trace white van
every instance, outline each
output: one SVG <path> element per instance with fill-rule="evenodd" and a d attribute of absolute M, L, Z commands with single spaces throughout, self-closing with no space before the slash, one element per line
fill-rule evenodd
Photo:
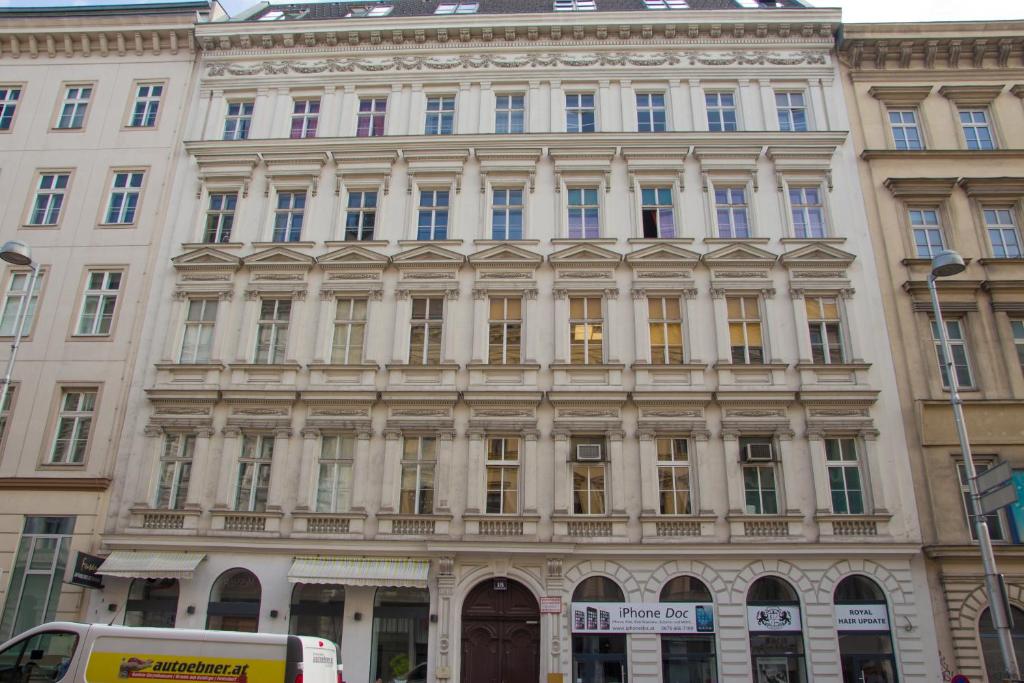
<path fill-rule="evenodd" d="M 0 646 L 0 683 L 209 683 L 343 683 L 335 643 L 315 637 L 177 629 L 143 628 L 62 622 L 54 622 L 33 628 Z"/>

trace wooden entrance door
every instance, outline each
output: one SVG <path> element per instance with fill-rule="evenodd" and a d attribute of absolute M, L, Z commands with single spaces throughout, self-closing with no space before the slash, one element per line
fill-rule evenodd
<path fill-rule="evenodd" d="M 496 591 L 494 579 L 482 582 L 467 596 L 462 613 L 462 656 L 461 683 L 539 683 L 539 646 L 540 642 L 539 609 L 536 599 L 523 585 L 509 579 L 503 579 L 507 589 Z"/>

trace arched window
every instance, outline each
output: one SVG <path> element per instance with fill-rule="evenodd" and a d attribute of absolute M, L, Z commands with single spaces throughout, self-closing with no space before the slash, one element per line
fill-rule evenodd
<path fill-rule="evenodd" d="M 893 650 L 888 609 L 884 594 L 876 582 L 866 576 L 852 575 L 843 579 L 834 591 L 835 617 L 844 679 L 844 683 L 867 681 L 882 683 L 897 683 L 896 665 Z"/>
<path fill-rule="evenodd" d="M 800 608 L 797 593 L 789 583 L 776 577 L 762 577 L 755 581 L 748 591 L 747 599 L 748 625 L 754 683 L 774 683 L 779 680 L 791 683 L 806 683 L 807 679 Z"/>
<path fill-rule="evenodd" d="M 610 608 L 604 608 L 600 603 L 620 603 L 626 601 L 621 588 L 611 579 L 604 577 L 590 577 L 578 584 L 572 597 L 573 667 L 572 681 L 627 681 L 627 635 L 619 633 L 598 633 L 607 628 L 610 621 Z"/>
<path fill-rule="evenodd" d="M 982 613 L 978 623 L 978 629 L 987 676 L 989 681 L 1002 681 L 1001 675 L 1004 669 L 997 633 L 993 624 L 990 610 L 986 608 Z M 1024 661 L 1024 611 L 1015 606 L 1011 606 L 1012 628 L 1013 641 L 1018 661 Z"/>
<path fill-rule="evenodd" d="M 370 680 L 380 679 L 388 683 L 394 680 L 407 681 L 427 681 L 430 604 L 429 592 L 425 589 L 411 588 L 379 588 L 375 596 L 373 622 L 373 656 Z"/>
<path fill-rule="evenodd" d="M 227 630 L 249 632 L 257 632 L 259 627 L 259 618 L 261 599 L 261 586 L 257 577 L 250 571 L 243 569 L 233 569 L 225 572 L 215 581 L 211 591 L 207 615 L 207 630 Z"/>
<path fill-rule="evenodd" d="M 134 579 L 130 587 L 125 614 L 124 624 L 130 626 L 172 628 L 175 626 L 179 594 L 179 582 L 175 579 Z"/>
<path fill-rule="evenodd" d="M 615 582 L 608 578 L 599 576 L 586 579 L 577 586 L 573 594 L 573 602 L 625 602 L 624 595 L 621 589 Z"/>
<path fill-rule="evenodd" d="M 296 584 L 293 589 L 290 610 L 289 633 L 295 635 L 317 636 L 331 641 L 340 646 L 342 635 L 345 599 L 345 587 L 340 585 L 316 584 Z"/>
<path fill-rule="evenodd" d="M 714 608 L 711 593 L 703 582 L 693 577 L 679 576 L 668 582 L 662 589 L 660 599 L 662 603 L 682 603 L 678 610 L 692 613 L 693 632 L 684 634 L 663 634 L 661 638 L 663 683 L 688 683 L 695 681 L 714 683 L 718 681 L 714 629 Z"/>

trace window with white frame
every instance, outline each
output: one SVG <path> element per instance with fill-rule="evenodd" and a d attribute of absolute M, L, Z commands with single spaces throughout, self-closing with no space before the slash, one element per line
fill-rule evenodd
<path fill-rule="evenodd" d="M 378 196 L 377 191 L 370 190 L 349 191 L 345 219 L 345 241 L 373 240 L 376 220 Z"/>
<path fill-rule="evenodd" d="M 521 94 L 496 94 L 495 133 L 500 134 L 515 134 L 525 132 L 525 96 Z"/>
<path fill-rule="evenodd" d="M 101 336 L 110 334 L 115 311 L 122 277 L 121 271 L 88 271 L 86 286 L 75 332 L 76 336 Z"/>
<path fill-rule="evenodd" d="M 964 335 L 962 321 L 955 319 L 945 319 L 946 329 L 958 386 L 962 388 L 970 388 L 974 386 L 972 372 L 969 360 L 967 342 Z M 929 322 L 943 386 L 947 389 L 950 385 L 946 358 L 942 348 L 938 323 L 934 319 Z"/>
<path fill-rule="evenodd" d="M 856 440 L 852 438 L 826 438 L 824 442 L 825 448 L 827 473 L 832 503 L 832 513 L 837 514 L 865 514 L 864 494 L 860 460 Z"/>
<path fill-rule="evenodd" d="M 1024 372 L 1024 319 L 1017 318 L 1011 320 L 1011 331 L 1019 365 Z"/>
<path fill-rule="evenodd" d="M 635 97 L 638 117 L 638 132 L 663 132 L 667 130 L 667 113 L 664 93 L 637 93 Z"/>
<path fill-rule="evenodd" d="M 793 132 L 804 132 L 808 130 L 808 118 L 804 92 L 797 91 L 795 92 L 775 92 L 775 98 L 779 127 L 780 131 Z"/>
<path fill-rule="evenodd" d="M 254 362 L 260 364 L 274 364 L 283 362 L 286 354 L 292 305 L 291 299 L 283 299 L 265 298 L 260 301 L 259 319 L 257 325 L 256 345 L 254 358 Z"/>
<path fill-rule="evenodd" d="M 19 308 L 25 305 L 25 300 L 31 279 L 31 272 L 23 271 L 12 271 L 9 279 L 2 310 L 0 314 L 0 336 L 13 336 L 17 333 L 16 326 Z M 40 272 L 33 287 L 32 294 L 27 303 L 27 310 L 24 315 L 23 332 L 27 333 L 31 330 L 45 273 Z"/>
<path fill-rule="evenodd" d="M 570 440 L 572 463 L 572 473 L 573 515 L 602 515 L 606 513 L 607 470 L 606 457 L 606 438 L 598 436 L 573 436 Z M 592 460 L 588 459 L 595 454 L 599 457 Z M 586 452 L 588 460 L 582 457 Z"/>
<path fill-rule="evenodd" d="M 40 173 L 37 189 L 28 223 L 35 226 L 48 226 L 57 225 L 59 221 L 70 179 L 70 173 Z"/>
<path fill-rule="evenodd" d="M 648 239 L 677 237 L 675 222 L 673 195 L 673 187 L 642 187 L 641 192 L 641 217 L 643 237 Z"/>
<path fill-rule="evenodd" d="M 352 484 L 352 474 L 355 446 L 355 437 L 350 435 L 322 436 L 315 509 L 319 513 L 342 513 L 349 512 L 351 508 Z"/>
<path fill-rule="evenodd" d="M 714 193 L 716 217 L 719 238 L 746 238 L 750 236 L 749 210 L 746 189 L 742 186 L 723 186 L 716 187 Z"/>
<path fill-rule="evenodd" d="M 738 130 L 738 121 L 734 92 L 710 92 L 705 94 L 705 100 L 709 130 L 713 132 L 729 132 Z"/>
<path fill-rule="evenodd" d="M 566 131 L 572 133 L 587 133 L 596 131 L 596 114 L 595 97 L 593 93 L 567 93 L 565 97 L 566 119 Z"/>
<path fill-rule="evenodd" d="M 777 480 L 777 464 L 774 460 L 774 444 L 770 438 L 760 437 L 741 437 L 739 440 L 741 453 L 744 493 L 745 513 L 755 515 L 774 515 L 779 513 L 779 496 Z M 770 461 L 756 460 L 748 455 L 757 451 L 772 453 Z"/>
<path fill-rule="evenodd" d="M 960 109 L 959 118 L 968 150 L 990 150 L 995 149 L 995 142 L 993 137 L 989 119 L 989 113 L 987 109 Z"/>
<path fill-rule="evenodd" d="M 521 240 L 523 236 L 523 189 L 497 188 L 492 191 L 492 239 L 499 240 Z"/>
<path fill-rule="evenodd" d="M 450 135 L 454 133 L 455 108 L 455 96 L 433 96 L 427 98 L 425 128 L 425 135 Z"/>
<path fill-rule="evenodd" d="M 248 140 L 254 111 L 254 103 L 250 101 L 228 102 L 225 118 L 222 139 L 227 140 Z"/>
<path fill-rule="evenodd" d="M 653 10 L 672 9 L 688 9 L 689 6 L 686 0 L 644 0 L 646 10 L 647 9 Z"/>
<path fill-rule="evenodd" d="M 80 464 L 84 462 L 90 436 L 97 395 L 97 389 L 76 389 L 63 389 L 61 396 L 54 439 L 48 460 L 49 464 Z"/>
<path fill-rule="evenodd" d="M 65 572 L 75 524 L 75 516 L 57 517 L 26 516 L 16 554 L 17 560 L 10 569 L 9 584 L 0 629 L 0 639 L 8 639 L 34 625 L 52 621 L 57 613 L 59 600 L 62 594 L 61 585 Z M 34 677 L 43 678 L 48 669 L 37 665 Z M 56 646 L 57 637 L 50 642 Z M 15 652 L 21 651 L 19 646 L 15 646 Z M 25 664 L 31 663 L 35 661 L 30 659 Z"/>
<path fill-rule="evenodd" d="M 417 224 L 417 240 L 422 241 L 444 240 L 448 238 L 450 190 L 421 190 Z"/>
<path fill-rule="evenodd" d="M 842 335 L 839 300 L 833 296 L 819 296 L 805 295 L 805 303 L 813 362 L 817 364 L 836 364 L 845 362 L 845 356 Z"/>
<path fill-rule="evenodd" d="M 826 230 L 825 209 L 820 186 L 814 185 L 810 186 L 790 186 L 788 192 L 795 237 L 807 239 L 817 239 L 826 237 Z"/>
<path fill-rule="evenodd" d="M 331 362 L 335 364 L 357 364 L 362 362 L 367 314 L 367 300 L 360 298 L 338 298 L 336 301 L 331 358 Z"/>
<path fill-rule="evenodd" d="M 917 119 L 917 111 L 913 109 L 906 109 L 902 110 L 889 110 L 888 114 L 891 132 L 896 150 L 923 150 L 923 143 Z"/>
<path fill-rule="evenodd" d="M 667 515 L 686 515 L 692 513 L 690 466 L 688 451 L 688 441 L 684 438 L 656 438 L 657 467 L 660 513 Z"/>
<path fill-rule="evenodd" d="M 113 174 L 111 191 L 105 215 L 105 223 L 110 224 L 130 225 L 134 223 L 144 180 L 144 171 L 120 171 Z"/>
<path fill-rule="evenodd" d="M 493 364 L 517 364 L 521 362 L 522 337 L 522 300 L 518 297 L 490 297 L 489 302 L 490 311 L 488 325 L 488 363 Z"/>
<path fill-rule="evenodd" d="M 79 129 L 83 127 L 85 118 L 92 93 L 92 86 L 67 86 L 65 91 L 56 128 L 61 129 Z"/>
<path fill-rule="evenodd" d="M 129 127 L 139 128 L 154 127 L 157 120 L 158 112 L 164 89 L 163 84 L 139 84 L 136 88 L 135 98 L 129 123 Z"/>
<path fill-rule="evenodd" d="M 293 110 L 291 116 L 290 138 L 295 139 L 316 138 L 320 109 L 320 102 L 319 98 L 301 99 L 296 98 L 293 102 Z"/>
<path fill-rule="evenodd" d="M 726 296 L 732 362 L 738 364 L 761 364 L 765 362 L 760 309 L 758 296 Z"/>
<path fill-rule="evenodd" d="M 923 207 L 912 207 L 908 211 L 915 247 L 916 258 L 931 259 L 946 248 L 941 223 L 940 215 L 937 208 Z"/>
<path fill-rule="evenodd" d="M 403 453 L 401 467 L 401 480 L 399 514 L 432 514 L 434 509 L 435 473 L 437 458 L 435 437 L 419 436 L 405 436 L 403 443 Z"/>
<path fill-rule="evenodd" d="M 5 436 L 11 415 L 11 412 L 17 388 L 14 384 L 9 384 L 5 399 L 0 408 L 0 444 L 2 444 Z"/>
<path fill-rule="evenodd" d="M 270 486 L 271 472 L 275 441 L 273 435 L 264 435 L 244 434 L 242 440 L 242 444 L 235 490 L 234 510 L 246 512 L 266 512 Z"/>
<path fill-rule="evenodd" d="M 346 18 L 370 18 L 388 16 L 392 11 L 394 6 L 390 4 L 385 4 L 378 2 L 350 6 L 349 12 L 347 13 Z"/>
<path fill-rule="evenodd" d="M 576 296 L 569 299 L 570 318 L 569 322 L 570 344 L 570 362 L 577 365 L 598 364 L 603 363 L 603 302 L 600 296 Z"/>
<path fill-rule="evenodd" d="M 179 361 L 181 363 L 208 363 L 211 359 L 218 304 L 218 299 L 189 299 Z"/>
<path fill-rule="evenodd" d="M 190 481 L 195 445 L 195 435 L 174 433 L 165 435 L 160 461 L 154 508 L 172 510 L 183 510 L 186 500 Z"/>
<path fill-rule="evenodd" d="M 487 441 L 486 492 L 485 513 L 490 514 L 519 514 L 520 439 L 513 437 L 489 437 Z"/>
<path fill-rule="evenodd" d="M 387 97 L 373 97 L 359 99 L 356 137 L 372 137 L 383 136 L 385 132 Z"/>
<path fill-rule="evenodd" d="M 274 224 L 272 242 L 296 242 L 301 240 L 307 197 L 306 191 L 279 191 L 277 195 L 277 204 L 274 215 Z"/>
<path fill-rule="evenodd" d="M 595 187 L 576 187 L 568 189 L 567 198 L 568 238 L 573 239 L 591 239 L 600 237 L 600 219 L 599 190 Z"/>
<path fill-rule="evenodd" d="M 22 92 L 20 87 L 4 86 L 0 84 L 0 131 L 7 131 L 11 129 L 16 111 L 18 101 Z"/>
<path fill-rule="evenodd" d="M 444 301 L 442 297 L 421 297 L 412 299 L 412 308 L 409 363 L 413 365 L 434 365 L 440 363 L 444 313 Z"/>
<path fill-rule="evenodd" d="M 683 362 L 683 331 L 681 304 L 679 296 L 648 296 L 648 304 L 651 362 L 656 365 L 679 364 Z"/>
<path fill-rule="evenodd" d="M 1020 234 L 1018 228 L 1014 211 L 1011 207 L 984 207 L 983 212 L 984 221 L 995 258 L 1021 258 Z"/>
<path fill-rule="evenodd" d="M 596 10 L 595 0 L 554 0 L 554 11 L 592 11 Z"/>
<path fill-rule="evenodd" d="M 961 494 L 961 499 L 966 521 L 972 540 L 978 540 L 977 531 L 973 518 L 970 497 L 969 479 L 965 465 L 961 459 L 956 465 Z M 985 516 L 991 540 L 1000 541 L 1006 540 L 1002 511 L 996 511 Z M 998 464 L 994 459 L 990 460 L 975 455 L 974 459 L 976 472 L 979 475 Z"/>
<path fill-rule="evenodd" d="M 234 192 L 214 192 L 210 193 L 203 238 L 204 243 L 226 243 L 231 241 L 232 231 L 237 205 L 238 194 Z"/>
<path fill-rule="evenodd" d="M 438 15 L 451 14 L 473 14 L 477 12 L 479 8 L 479 2 L 475 1 L 467 1 L 461 0 L 456 2 L 440 2 L 434 13 Z"/>

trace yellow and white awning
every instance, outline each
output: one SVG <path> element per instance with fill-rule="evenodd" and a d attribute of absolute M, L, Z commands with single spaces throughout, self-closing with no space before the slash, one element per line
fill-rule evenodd
<path fill-rule="evenodd" d="M 160 579 L 170 578 L 177 579 L 191 579 L 196 568 L 205 557 L 206 554 L 181 552 L 133 551 L 113 551 L 100 566 L 96 573 L 106 576 L 129 578 Z"/>
<path fill-rule="evenodd" d="M 430 561 L 401 558 L 306 557 L 295 557 L 288 574 L 288 580 L 292 583 L 335 584 L 354 586 L 397 587 L 426 588 Z"/>

